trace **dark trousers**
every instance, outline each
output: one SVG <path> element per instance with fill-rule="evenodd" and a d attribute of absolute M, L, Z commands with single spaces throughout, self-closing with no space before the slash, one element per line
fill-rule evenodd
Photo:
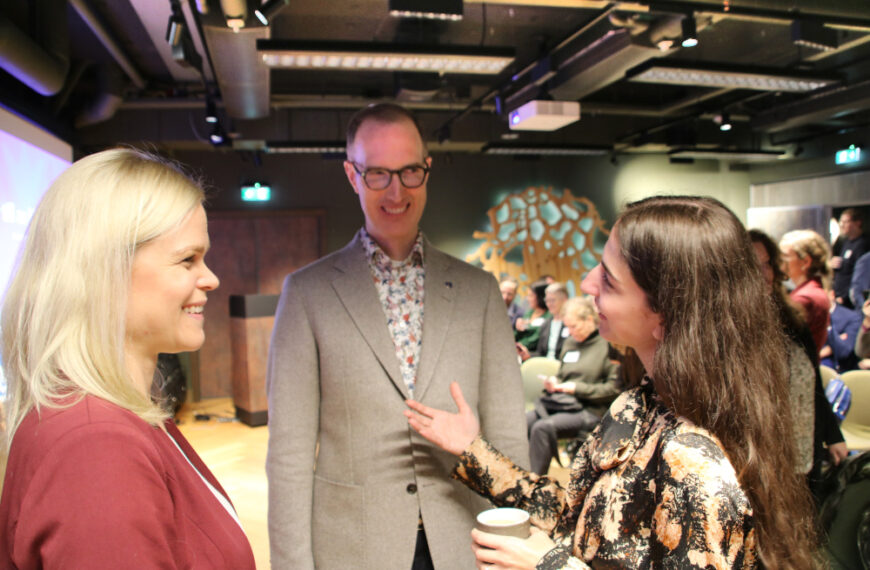
<path fill-rule="evenodd" d="M 547 474 L 551 460 L 558 452 L 558 438 L 577 437 L 581 432 L 592 431 L 601 419 L 595 414 L 585 409 L 578 412 L 561 412 L 549 414 L 540 406 L 536 406 L 536 410 L 526 412 L 529 441 L 531 471 L 543 475 Z"/>
<path fill-rule="evenodd" d="M 418 530 L 417 539 L 415 550 L 414 558 L 411 570 L 434 570 L 434 567 L 429 550 L 427 539 L 422 525 Z"/>

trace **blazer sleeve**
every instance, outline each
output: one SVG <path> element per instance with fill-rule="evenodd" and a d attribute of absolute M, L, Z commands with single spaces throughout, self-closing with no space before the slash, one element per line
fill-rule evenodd
<path fill-rule="evenodd" d="M 861 326 L 861 318 L 856 314 L 851 311 L 842 318 L 842 327 L 835 327 L 832 316 L 832 325 L 828 331 L 828 343 L 832 348 L 834 359 L 837 363 L 844 361 L 853 354 L 857 336 Z M 848 336 L 844 341 L 840 336 L 843 332 Z"/>
<path fill-rule="evenodd" d="M 177 568 L 173 547 L 176 540 L 173 501 L 167 488 L 166 467 L 155 445 L 141 432 L 132 427 L 111 423 L 97 423 L 74 428 L 47 451 L 32 479 L 24 490 L 10 555 L 18 567 L 30 567 L 37 562 L 31 558 L 37 555 L 44 568 L 78 568 L 101 569 L 132 567 L 144 569 Z"/>
<path fill-rule="evenodd" d="M 266 465 L 268 480 L 268 521 L 272 568 L 314 569 L 311 529 L 315 456 L 319 419 L 320 395 L 318 353 L 311 322 L 306 311 L 302 290 L 291 275 L 286 278 L 277 309 L 269 353 L 266 384 L 268 395 L 269 419 L 269 438 Z"/>
<path fill-rule="evenodd" d="M 480 395 L 478 409 L 482 433 L 518 465 L 529 468 L 529 453 L 524 414 L 524 392 L 517 357 L 508 320 L 495 278 L 491 278 L 484 320 L 481 359 Z"/>

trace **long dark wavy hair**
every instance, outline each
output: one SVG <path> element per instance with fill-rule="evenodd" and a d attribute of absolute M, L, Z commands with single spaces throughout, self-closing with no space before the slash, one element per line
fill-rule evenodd
<path fill-rule="evenodd" d="M 645 291 L 650 308 L 661 316 L 664 333 L 654 357 L 652 376 L 656 390 L 671 411 L 710 431 L 720 440 L 751 503 L 755 519 L 759 557 L 766 569 L 802 569 L 814 567 L 811 499 L 804 483 L 794 469 L 795 457 L 788 394 L 788 374 L 782 330 L 776 309 L 757 265 L 756 256 L 741 222 L 722 204 L 713 198 L 682 196 L 648 198 L 629 205 L 617 222 L 621 251 L 637 284 Z"/>

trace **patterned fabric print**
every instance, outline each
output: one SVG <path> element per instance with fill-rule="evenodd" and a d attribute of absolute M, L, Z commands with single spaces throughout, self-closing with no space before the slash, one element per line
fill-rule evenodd
<path fill-rule="evenodd" d="M 796 440 L 797 458 L 796 472 L 807 474 L 812 467 L 815 411 L 814 405 L 815 391 L 815 368 L 803 349 L 796 342 L 789 340 L 787 344 L 789 371 L 789 399 L 794 428 L 794 436 Z"/>
<path fill-rule="evenodd" d="M 462 455 L 453 475 L 499 506 L 512 506 L 529 511 L 534 525 L 549 533 L 558 545 L 538 562 L 537 570 L 600 568 L 659 568 L 692 569 L 758 568 L 754 519 L 749 503 L 718 440 L 707 431 L 673 415 L 662 404 L 649 381 L 620 395 L 576 456 L 567 491 L 552 479 L 523 471 L 479 436 Z"/>
<path fill-rule="evenodd" d="M 411 252 L 404 261 L 393 261 L 376 243 L 363 227 L 360 231 L 361 240 L 365 250 L 373 278 L 387 321 L 388 328 L 394 343 L 403 379 L 408 388 L 410 397 L 413 399 L 417 368 L 422 341 L 422 329 L 424 305 L 424 285 L 425 271 L 423 261 L 423 245 L 422 234 L 418 234 Z"/>

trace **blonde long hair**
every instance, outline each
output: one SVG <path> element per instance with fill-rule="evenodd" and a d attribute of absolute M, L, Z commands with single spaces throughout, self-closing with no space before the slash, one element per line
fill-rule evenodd
<path fill-rule="evenodd" d="M 3 368 L 8 385 L 6 408 L 7 447 L 24 417 L 34 408 L 58 406 L 58 400 L 66 396 L 90 394 L 129 410 L 153 425 L 160 425 L 168 416 L 158 403 L 135 388 L 125 364 L 124 350 L 127 297 L 133 257 L 139 247 L 179 226 L 204 199 L 203 189 L 176 164 L 141 150 L 120 148 L 100 152 L 79 160 L 58 177 L 45 194 L 31 219 L 15 272 L 6 293 L 0 322 Z"/>

